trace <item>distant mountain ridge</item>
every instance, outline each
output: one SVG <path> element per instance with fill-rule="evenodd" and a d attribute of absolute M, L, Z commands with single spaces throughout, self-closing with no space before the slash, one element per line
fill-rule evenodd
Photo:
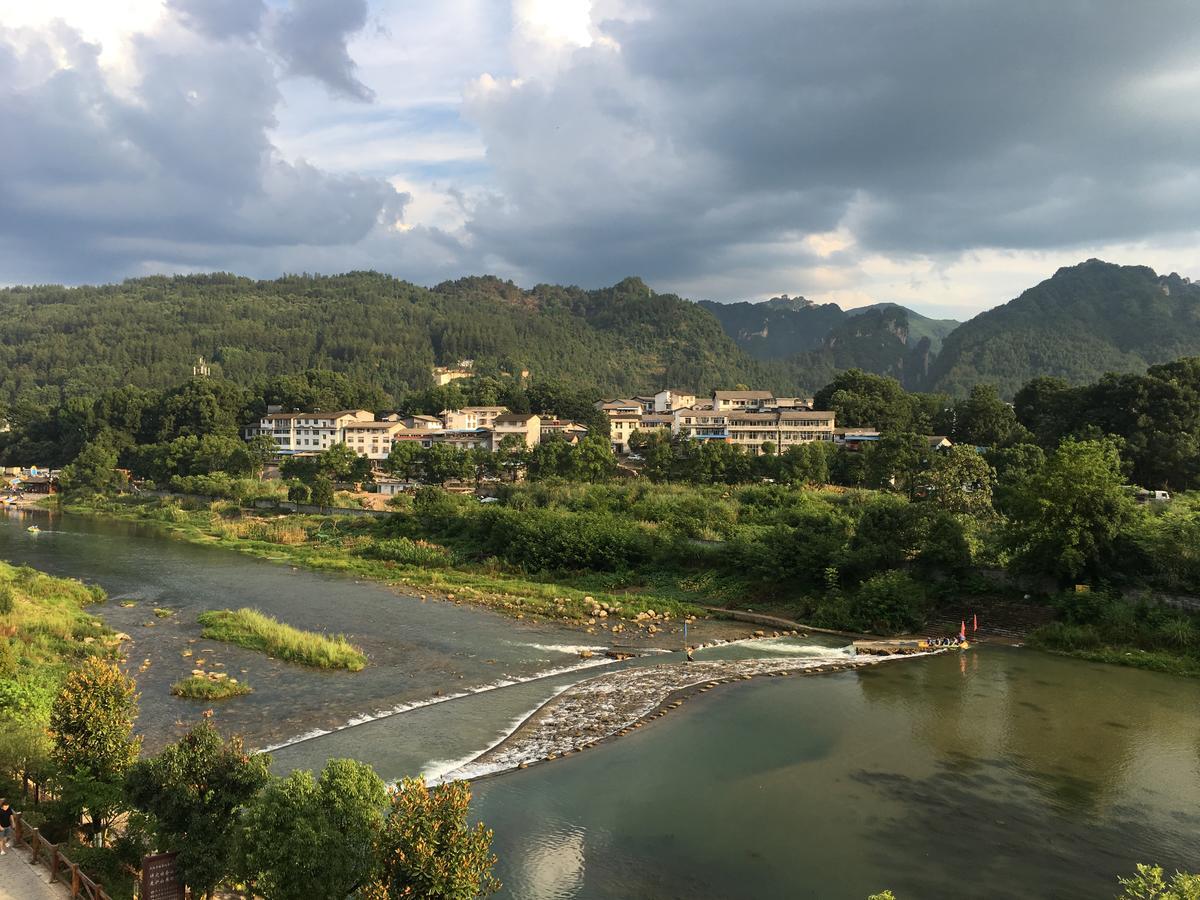
<path fill-rule="evenodd" d="M 843 368 L 858 368 L 895 377 L 912 389 L 923 380 L 946 335 L 959 325 L 958 321 L 933 319 L 889 301 L 844 311 L 835 303 L 817 304 L 804 298 L 784 295 L 764 301 L 722 304 L 704 300 L 698 304 L 713 313 L 738 346 L 752 356 L 764 360 L 788 360 L 802 372 L 809 383 L 819 383 Z"/>
<path fill-rule="evenodd" d="M 1036 376 L 1055 376 L 1075 385 L 1090 382 L 1109 372 L 1140 372 L 1152 365 L 1187 356 L 1200 356 L 1200 286 L 1174 273 L 1161 276 L 1146 266 L 1122 266 L 1093 259 L 1061 270 L 1007 303 L 984 312 L 958 327 L 948 336 L 926 379 L 925 388 L 960 395 L 979 382 L 995 383 L 1004 397 L 1012 397 L 1023 383 Z"/>

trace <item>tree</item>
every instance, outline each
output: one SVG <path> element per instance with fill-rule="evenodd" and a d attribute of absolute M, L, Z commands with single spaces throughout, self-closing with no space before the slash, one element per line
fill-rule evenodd
<path fill-rule="evenodd" d="M 453 446 L 441 443 L 436 443 L 423 451 L 420 458 L 420 467 L 428 483 L 444 484 L 448 481 L 469 477 L 468 466 L 469 460 L 464 452 Z"/>
<path fill-rule="evenodd" d="M 388 796 L 384 783 L 369 766 L 346 758 L 328 761 L 318 781 L 307 771 L 295 770 L 285 778 L 274 778 L 250 804 L 241 820 L 242 866 L 256 893 L 267 900 L 342 900 L 371 879 L 375 866 L 374 849 L 383 825 Z"/>
<path fill-rule="evenodd" d="M 993 385 L 977 384 L 971 390 L 969 398 L 955 404 L 951 436 L 956 442 L 985 447 L 1004 446 L 1023 436 L 1028 438 L 1028 434 L 1019 424 L 1012 407 L 1000 400 L 996 389 Z"/>
<path fill-rule="evenodd" d="M 948 512 L 968 515 L 979 518 L 992 514 L 992 495 L 995 482 L 995 472 L 984 458 L 971 446 L 958 445 L 933 452 L 928 468 L 920 478 L 925 500 L 935 503 L 942 509 Z"/>
<path fill-rule="evenodd" d="M 391 450 L 383 466 L 386 471 L 395 476 L 402 479 L 411 478 L 422 448 L 418 442 L 406 440 L 394 442 Z"/>
<path fill-rule="evenodd" d="M 912 495 L 923 471 L 928 453 L 928 445 L 925 439 L 912 433 L 894 431 L 882 436 L 880 440 L 867 446 L 863 451 L 868 480 L 871 486 L 886 489 L 890 488 L 902 493 Z"/>
<path fill-rule="evenodd" d="M 120 477 L 116 471 L 117 455 L 115 451 L 105 444 L 98 441 L 93 441 L 84 445 L 79 454 L 74 461 L 63 469 L 59 476 L 60 488 L 67 493 L 86 493 L 103 494 L 117 486 Z"/>
<path fill-rule="evenodd" d="M 503 469 L 509 471 L 509 480 L 516 483 L 520 470 L 528 462 L 529 450 L 524 437 L 514 434 L 507 434 L 501 440 L 496 451 L 496 455 Z"/>
<path fill-rule="evenodd" d="M 471 791 L 467 782 L 453 782 L 429 789 L 422 778 L 407 778 L 392 792 L 390 809 L 379 844 L 381 874 L 380 885 L 389 900 L 420 898 L 424 900 L 471 900 L 498 891 L 500 884 L 491 873 L 497 858 L 490 852 L 493 833 L 481 824 L 471 828 L 466 824 Z"/>
<path fill-rule="evenodd" d="M 1117 878 L 1123 890 L 1117 900 L 1200 900 L 1200 874 L 1189 874 L 1176 871 L 1168 883 L 1161 867 L 1138 864 L 1136 876 L 1129 878 Z"/>
<path fill-rule="evenodd" d="M 313 477 L 311 485 L 311 502 L 322 507 L 333 507 L 335 497 L 334 483 L 328 475 L 322 473 Z"/>
<path fill-rule="evenodd" d="M 908 396 L 898 381 L 887 377 L 869 374 L 857 369 L 851 369 L 838 375 L 814 396 L 814 408 L 836 411 L 839 425 L 851 427 L 873 427 L 882 431 L 907 430 L 913 426 L 913 408 Z"/>
<path fill-rule="evenodd" d="M 50 727 L 52 742 L 51 757 L 64 787 L 64 797 L 76 811 L 87 808 L 94 826 L 102 832 L 110 815 L 121 803 L 119 786 L 126 772 L 138 757 L 142 738 L 133 736 L 133 727 L 137 714 L 137 696 L 135 684 L 115 664 L 89 656 L 79 668 L 69 673 L 51 708 Z"/>
<path fill-rule="evenodd" d="M 1110 570 L 1116 537 L 1134 513 L 1135 503 L 1124 487 L 1119 455 L 1110 441 L 1063 441 L 1039 470 L 1028 476 L 1012 489 L 1009 499 L 1010 517 L 1006 529 L 1006 539 L 1015 556 L 1014 563 L 1027 570 L 1069 580 L 1085 575 L 1102 576 Z"/>
<path fill-rule="evenodd" d="M 590 482 L 603 481 L 611 477 L 616 468 L 616 461 L 613 455 L 611 444 L 607 439 L 594 435 L 588 435 L 571 448 L 569 460 L 569 476 L 576 480 Z"/>
<path fill-rule="evenodd" d="M 239 737 L 225 741 L 207 719 L 155 756 L 138 762 L 127 775 L 126 790 L 134 806 L 151 816 L 160 849 L 176 850 L 179 873 L 194 894 L 209 897 L 218 884 L 234 872 L 237 829 L 231 826 L 239 810 L 249 802 L 268 781 L 269 756 L 247 753 Z"/>

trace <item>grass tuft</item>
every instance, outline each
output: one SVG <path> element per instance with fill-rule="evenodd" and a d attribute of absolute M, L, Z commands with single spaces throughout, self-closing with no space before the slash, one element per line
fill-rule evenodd
<path fill-rule="evenodd" d="M 175 682 L 171 688 L 171 694 L 187 699 L 208 701 L 224 699 L 251 693 L 253 689 L 242 682 L 225 677 L 213 677 L 214 672 L 207 675 L 193 675 Z"/>
<path fill-rule="evenodd" d="M 365 667 L 367 660 L 362 651 L 352 645 L 341 635 L 331 637 L 323 634 L 296 629 L 254 609 L 243 608 L 236 610 L 213 610 L 201 614 L 198 620 L 203 627 L 202 636 L 209 639 L 217 640 L 260 651 L 287 661 L 323 669 L 337 668 L 358 671 Z"/>

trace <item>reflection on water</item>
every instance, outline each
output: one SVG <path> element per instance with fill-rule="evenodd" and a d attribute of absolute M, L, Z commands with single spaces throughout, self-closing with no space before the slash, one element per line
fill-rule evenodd
<path fill-rule="evenodd" d="M 727 686 L 620 741 L 572 758 L 476 783 L 474 813 L 496 830 L 505 895 L 519 898 L 720 897 L 857 898 L 890 886 L 901 897 L 1095 898 L 1113 896 L 1116 876 L 1147 860 L 1194 871 L 1200 869 L 1200 764 L 1200 687 L 1193 681 L 1081 663 L 1028 652 L 986 647 L 963 655 L 946 655 L 814 678 L 775 679 Z M 582 835 L 582 883 L 564 893 L 541 887 L 530 851 Z"/>

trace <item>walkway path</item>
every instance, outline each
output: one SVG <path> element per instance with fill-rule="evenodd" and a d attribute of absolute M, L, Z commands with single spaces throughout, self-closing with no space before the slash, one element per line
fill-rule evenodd
<path fill-rule="evenodd" d="M 29 852 L 24 849 L 10 849 L 6 854 L 0 857 L 0 900 L 65 900 L 69 893 L 62 886 L 49 884 L 49 870 L 40 864 L 35 866 L 29 864 Z"/>

